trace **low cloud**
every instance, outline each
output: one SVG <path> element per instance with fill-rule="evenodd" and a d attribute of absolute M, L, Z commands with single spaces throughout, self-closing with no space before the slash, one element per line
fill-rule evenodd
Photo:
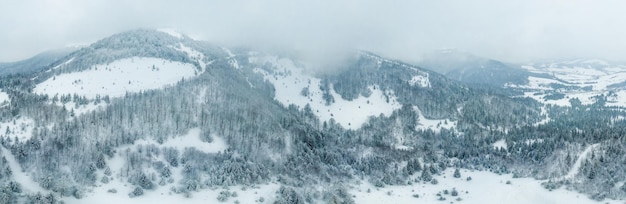
<path fill-rule="evenodd" d="M 352 50 L 363 49 L 372 51 L 388 57 L 411 61 L 417 60 L 423 53 L 442 48 L 455 48 L 483 56 L 508 61 L 517 62 L 549 58 L 576 57 L 603 58 L 611 60 L 622 60 L 622 56 L 626 51 L 626 41 L 621 40 L 626 34 L 626 28 L 622 25 L 626 18 L 620 10 L 626 7 L 625 1 L 554 0 L 506 1 L 486 0 L 470 1 L 454 0 L 432 1 L 385 1 L 363 0 L 330 1 L 280 0 L 258 1 L 249 0 L 215 1 L 187 0 L 183 1 L 137 0 L 133 1 L 117 0 L 45 0 L 41 1 L 12 1 L 11 6 L 0 7 L 0 61 L 12 61 L 26 58 L 44 50 L 58 48 L 66 45 L 90 43 L 107 36 L 130 29 L 168 27 L 205 40 L 225 45 L 254 47 L 291 53 L 307 59 L 330 62 L 344 58 Z"/>

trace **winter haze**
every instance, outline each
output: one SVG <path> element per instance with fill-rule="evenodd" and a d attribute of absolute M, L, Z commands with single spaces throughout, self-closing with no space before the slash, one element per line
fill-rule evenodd
<path fill-rule="evenodd" d="M 246 0 L 224 1 L 206 1 L 102 0 L 86 1 L 68 0 L 17 1 L 9 0 L 0 9 L 0 61 L 5 62 L 21 60 L 47 50 L 66 46 L 87 45 L 112 34 L 136 28 L 170 28 L 203 40 L 229 45 L 253 45 L 265 49 L 279 50 L 317 60 L 334 61 L 346 50 L 363 49 L 409 61 L 415 61 L 425 52 L 443 48 L 453 48 L 486 57 L 513 62 L 524 62 L 536 59 L 581 57 L 620 60 L 626 50 L 626 42 L 621 39 L 626 33 L 623 23 L 626 19 L 622 12 L 626 5 L 624 1 L 559 0 L 503 1 L 488 0 L 466 1 L 456 0 L 432 1 L 358 1 L 354 0 L 342 1 L 260 1 Z"/>
<path fill-rule="evenodd" d="M 410 203 L 519 204 L 532 203 L 578 204 L 624 203 L 626 193 L 626 65 L 622 10 L 626 4 L 618 1 L 392 1 L 147 1 L 98 0 L 86 1 L 5 1 L 0 11 L 0 204 L 27 203 L 151 203 L 265 203 L 282 204 L 337 203 L 349 204 Z"/>

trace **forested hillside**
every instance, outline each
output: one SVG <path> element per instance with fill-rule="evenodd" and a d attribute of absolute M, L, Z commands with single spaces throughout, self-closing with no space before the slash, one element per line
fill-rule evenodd
<path fill-rule="evenodd" d="M 0 108 L 0 131 L 3 158 L 0 162 L 0 203 L 56 203 L 71 197 L 80 199 L 101 188 L 134 198 L 162 189 L 189 197 L 202 191 L 233 186 L 256 186 L 273 182 L 280 185 L 274 203 L 353 202 L 346 185 L 364 180 L 378 187 L 437 182 L 433 177 L 449 168 L 487 171 L 548 180 L 544 186 L 552 189 L 561 186 L 582 192 L 597 199 L 626 197 L 625 172 L 621 167 L 626 161 L 624 133 L 626 129 L 624 108 L 600 104 L 578 104 L 567 107 L 544 105 L 532 98 L 503 96 L 494 91 L 473 88 L 434 72 L 400 61 L 384 58 L 368 52 L 358 52 L 336 73 L 318 72 L 298 60 L 241 48 L 232 49 L 152 30 L 135 30 L 111 36 L 70 54 L 34 74 L 20 74 L 0 79 L 0 89 L 8 94 L 10 102 Z M 98 81 L 92 83 L 82 76 L 98 78 L 98 73 L 117 73 L 113 78 L 132 76 L 127 82 Z M 147 67 L 148 71 L 172 75 L 183 69 L 190 72 L 167 81 L 161 76 L 131 72 Z M 36 182 L 36 187 L 20 181 L 16 171 Z M 68 79 L 74 93 L 63 93 L 70 87 L 53 81 Z M 226 201 L 230 194 L 226 191 L 213 201 Z M 87 84 L 103 92 L 87 91 Z M 123 91 L 115 96 L 110 90 Z M 588 155 L 578 155 L 587 149 Z"/>

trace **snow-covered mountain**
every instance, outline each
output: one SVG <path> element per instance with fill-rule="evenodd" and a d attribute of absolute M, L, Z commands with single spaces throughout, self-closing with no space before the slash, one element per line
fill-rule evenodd
<path fill-rule="evenodd" d="M 465 83 L 479 85 L 486 85 L 496 87 L 501 87 L 508 83 L 512 83 L 519 84 L 528 82 L 527 77 L 537 75 L 527 71 L 514 64 L 507 63 L 491 59 L 479 57 L 468 53 L 453 49 L 444 49 L 425 54 L 417 64 L 428 69 L 435 71 L 448 77 Z"/>
<path fill-rule="evenodd" d="M 335 73 L 323 72 L 312 63 L 295 58 L 243 48 L 229 48 L 195 40 L 170 30 L 134 30 L 111 36 L 60 58 L 35 73 L 0 79 L 0 148 L 3 158 L 0 162 L 0 203 L 40 201 L 75 203 L 179 202 L 203 203 L 210 202 L 273 203 L 363 202 L 379 199 L 383 193 L 396 202 L 422 201 L 426 203 L 437 203 L 442 199 L 463 199 L 469 202 L 500 203 L 483 197 L 494 192 L 473 190 L 481 182 L 498 185 L 499 198 L 514 202 L 565 202 L 571 200 L 594 203 L 589 199 L 577 200 L 572 192 L 562 189 L 551 192 L 539 186 L 552 189 L 560 185 L 566 185 L 598 198 L 622 198 L 626 192 L 613 191 L 609 194 L 597 194 L 609 188 L 601 185 L 603 180 L 620 178 L 626 173 L 614 170 L 619 166 L 616 136 L 606 133 L 619 132 L 625 113 L 612 109 L 590 109 L 593 122 L 568 118 L 589 114 L 583 110 L 546 106 L 530 98 L 505 96 L 466 84 L 473 77 L 493 72 L 491 84 L 531 92 L 538 87 L 527 87 L 537 75 L 570 84 L 554 74 L 525 67 L 520 72 L 504 73 L 509 64 L 472 57 L 458 60 L 452 65 L 434 61 L 428 62 L 434 67 L 450 68 L 448 74 L 458 76 L 458 81 L 416 65 L 382 57 L 366 51 L 355 51 Z M 513 196 L 506 196 L 508 191 L 541 195 L 521 200 Z M 444 188 L 459 193 L 453 196 L 440 192 Z M 620 180 L 609 189 L 626 188 Z M 606 131 L 588 131 L 592 126 Z M 595 168 L 601 161 L 604 168 Z"/>
<path fill-rule="evenodd" d="M 626 92 L 623 90 L 626 83 L 626 65 L 611 63 L 603 60 L 593 59 L 576 59 L 563 61 L 537 63 L 520 66 L 532 73 L 542 74 L 528 77 L 528 83 L 510 83 L 506 85 L 509 88 L 524 90 L 524 96 L 530 97 L 544 103 L 570 107 L 572 99 L 577 99 L 575 103 L 590 104 L 600 102 L 608 106 L 626 106 Z"/>
<path fill-rule="evenodd" d="M 62 49 L 52 50 L 41 53 L 28 59 L 23 60 L 15 62 L 8 62 L 0 63 L 0 76 L 12 74 L 30 74 L 39 71 L 43 69 L 50 64 L 57 61 L 61 58 L 78 49 L 74 47 L 68 47 Z"/>

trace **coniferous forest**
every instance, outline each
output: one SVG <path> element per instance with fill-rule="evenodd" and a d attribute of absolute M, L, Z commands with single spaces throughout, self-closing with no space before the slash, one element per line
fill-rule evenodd
<path fill-rule="evenodd" d="M 596 200 L 626 198 L 626 137 L 626 113 L 623 107 L 606 105 L 607 96 L 599 95 L 593 104 L 582 104 L 576 99 L 571 100 L 571 106 L 546 105 L 529 97 L 512 97 L 516 90 L 459 82 L 427 69 L 399 61 L 384 58 L 368 52 L 356 52 L 354 57 L 334 71 L 315 75 L 320 81 L 320 87 L 311 86 L 298 93 L 307 96 L 318 90 L 327 105 L 369 96 L 374 91 L 381 91 L 388 100 L 394 99 L 399 106 L 389 114 L 372 115 L 360 128 L 345 127 L 334 120 L 322 121 L 311 107 L 284 104 L 276 100 L 276 86 L 258 70 L 263 70 L 276 79 L 291 75 L 277 64 L 249 60 L 272 54 L 255 52 L 246 48 L 234 48 L 228 51 L 218 46 L 184 37 L 176 38 L 165 33 L 149 30 L 135 30 L 114 35 L 71 53 L 41 70 L 3 75 L 0 79 L 0 89 L 8 94 L 11 102 L 0 107 L 0 142 L 3 150 L 0 165 L 0 203 L 59 203 L 69 197 L 81 198 L 99 185 L 118 180 L 132 187 L 132 191 L 122 193 L 137 197 L 159 188 L 170 188 L 171 193 L 191 196 L 200 191 L 232 186 L 251 186 L 272 182 L 280 184 L 274 203 L 312 203 L 318 201 L 344 203 L 355 203 L 345 184 L 363 180 L 378 187 L 404 185 L 422 182 L 433 183 L 433 176 L 447 169 L 457 169 L 457 174 L 459 168 L 547 180 L 543 185 L 547 189 L 566 188 L 583 193 Z M 163 88 L 130 92 L 121 97 L 99 96 L 92 98 L 77 94 L 42 94 L 34 91 L 38 84 L 61 75 L 88 70 L 95 65 L 103 65 L 131 57 L 152 57 L 168 61 L 192 64 L 196 70 L 195 75 Z M 163 145 L 193 130 L 198 130 L 201 141 L 210 145 L 222 140 L 227 148 L 217 151 Z M 15 178 L 16 171 L 24 171 L 43 191 L 26 193 Z M 578 173 L 566 176 L 578 159 L 581 152 L 590 146 L 594 147 L 580 165 Z M 440 120 L 439 128 L 416 128 L 426 120 Z M 428 78 L 428 86 L 419 86 L 409 83 L 417 75 Z M 190 56 L 180 45 L 199 52 L 202 57 Z M 226 201 L 231 193 L 224 190 L 215 201 Z M 19 126 L 20 119 L 31 119 L 30 127 Z M 81 107 L 100 105 L 98 109 L 80 112 Z M 17 137 L 26 129 L 32 129 L 28 138 Z M 12 169 L 9 162 L 14 159 L 21 169 Z M 504 141 L 507 147 L 493 147 L 497 141 Z"/>

